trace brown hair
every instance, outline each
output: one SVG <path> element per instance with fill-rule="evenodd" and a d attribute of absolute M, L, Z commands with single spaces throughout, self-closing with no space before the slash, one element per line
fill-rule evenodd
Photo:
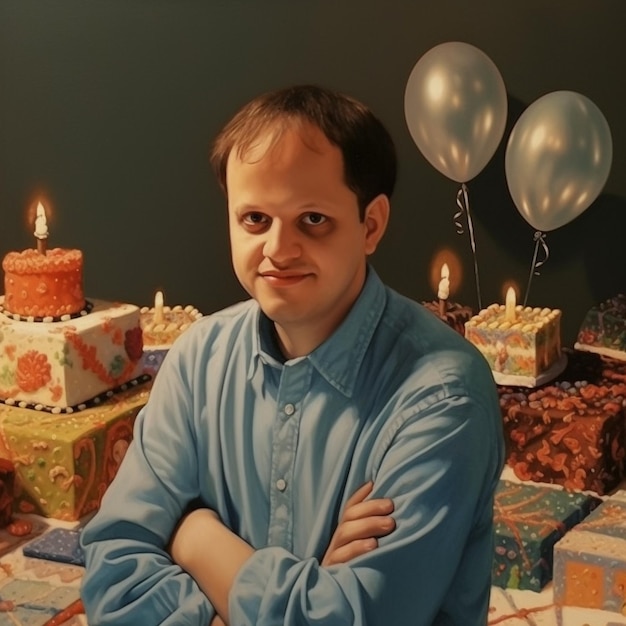
<path fill-rule="evenodd" d="M 395 148 L 390 134 L 378 118 L 363 104 L 345 95 L 313 85 L 299 85 L 260 95 L 241 108 L 216 137 L 211 154 L 211 163 L 222 188 L 226 194 L 226 170 L 228 158 L 233 149 L 239 157 L 243 156 L 263 133 L 272 131 L 274 142 L 278 140 L 285 129 L 292 127 L 294 123 L 309 123 L 319 128 L 330 142 L 341 150 L 344 164 L 344 176 L 346 184 L 357 196 L 361 219 L 365 209 L 374 198 L 382 193 L 391 198 L 395 184 L 397 165 Z"/>

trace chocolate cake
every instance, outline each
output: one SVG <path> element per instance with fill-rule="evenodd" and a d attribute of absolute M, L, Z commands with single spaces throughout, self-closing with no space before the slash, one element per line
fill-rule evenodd
<path fill-rule="evenodd" d="M 454 302 L 447 302 L 446 305 L 445 315 L 441 316 L 440 309 L 438 300 L 422 302 L 422 305 L 463 336 L 465 336 L 465 323 L 472 318 L 473 312 L 471 308 Z"/>

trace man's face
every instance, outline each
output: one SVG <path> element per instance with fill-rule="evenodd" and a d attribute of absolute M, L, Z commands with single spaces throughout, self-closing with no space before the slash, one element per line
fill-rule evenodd
<path fill-rule="evenodd" d="M 359 294 L 366 274 L 366 255 L 373 252 L 382 233 L 372 232 L 372 219 L 360 221 L 356 195 L 345 185 L 343 160 L 340 150 L 331 144 L 319 129 L 309 126 L 287 130 L 274 146 L 269 147 L 269 137 L 261 137 L 257 145 L 240 159 L 234 149 L 228 161 L 226 177 L 231 247 L 234 270 L 241 284 L 275 323 L 280 337 L 309 332 L 320 343 L 330 335 L 342 320 Z"/>

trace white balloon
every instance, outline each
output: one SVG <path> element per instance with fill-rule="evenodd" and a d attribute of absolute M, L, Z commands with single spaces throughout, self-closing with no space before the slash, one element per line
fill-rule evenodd
<path fill-rule="evenodd" d="M 612 141 L 609 125 L 598 107 L 584 95 L 570 91 L 556 91 L 540 97 L 526 109 L 515 124 L 508 141 L 505 156 L 505 170 L 508 187 L 517 209 L 530 225 L 542 232 L 553 230 L 569 222 L 586 210 L 597 197 L 606 183 L 612 162 Z"/>
<path fill-rule="evenodd" d="M 508 105 L 505 86 L 497 67 L 485 53 L 470 44 L 459 42 L 447 42 L 434 47 L 421 57 L 411 72 L 406 87 L 404 104 L 406 121 L 411 135 L 423 155 L 435 168 L 448 177 L 458 182 L 467 182 L 483 170 L 494 154 L 502 138 L 505 129 Z"/>

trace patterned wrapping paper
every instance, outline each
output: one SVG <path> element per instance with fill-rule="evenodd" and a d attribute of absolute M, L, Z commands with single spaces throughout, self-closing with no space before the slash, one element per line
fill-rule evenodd
<path fill-rule="evenodd" d="M 63 528 L 53 528 L 39 537 L 25 544 L 23 548 L 23 554 L 30 557 L 44 559 L 51 561 L 84 566 L 85 562 L 84 554 L 80 544 L 80 530 Z"/>
<path fill-rule="evenodd" d="M 600 609 L 626 615 L 626 491 L 621 491 L 601 503 L 596 510 L 583 522 L 556 544 L 554 552 L 554 599 L 556 604 Z"/>
<path fill-rule="evenodd" d="M 599 501 L 594 497 L 580 493 L 573 493 L 545 486 L 515 483 L 507 480 L 501 480 L 496 491 L 494 506 L 495 538 L 495 550 L 492 572 L 492 584 L 504 588 L 515 588 L 539 591 L 552 579 L 553 546 L 567 531 L 586 517 Z"/>
<path fill-rule="evenodd" d="M 135 417 L 148 400 L 149 385 L 143 385 L 116 395 L 95 407 L 72 413 L 56 415 L 31 409 L 0 405 L 0 436 L 15 467 L 16 477 L 14 511 L 20 513 L 33 513 L 46 517 L 74 521 L 97 508 L 106 489 L 113 479 L 131 441 Z"/>
<path fill-rule="evenodd" d="M 16 549 L 0 559 L 0 626 L 41 626 L 67 611 L 68 607 L 75 607 L 79 611 L 80 586 L 84 568 L 74 565 L 23 556 L 21 549 Z M 68 626 L 87 623 L 83 616 L 76 615 L 58 623 Z"/>
<path fill-rule="evenodd" d="M 591 490 L 602 496 L 618 485 L 625 472 L 625 459 L 626 423 L 624 405 L 626 394 L 626 384 L 622 382 L 589 383 L 561 381 L 532 391 L 503 387 L 499 389 L 507 450 L 507 463 L 514 469 L 516 476 L 522 480 L 559 484 L 570 490 Z"/>

